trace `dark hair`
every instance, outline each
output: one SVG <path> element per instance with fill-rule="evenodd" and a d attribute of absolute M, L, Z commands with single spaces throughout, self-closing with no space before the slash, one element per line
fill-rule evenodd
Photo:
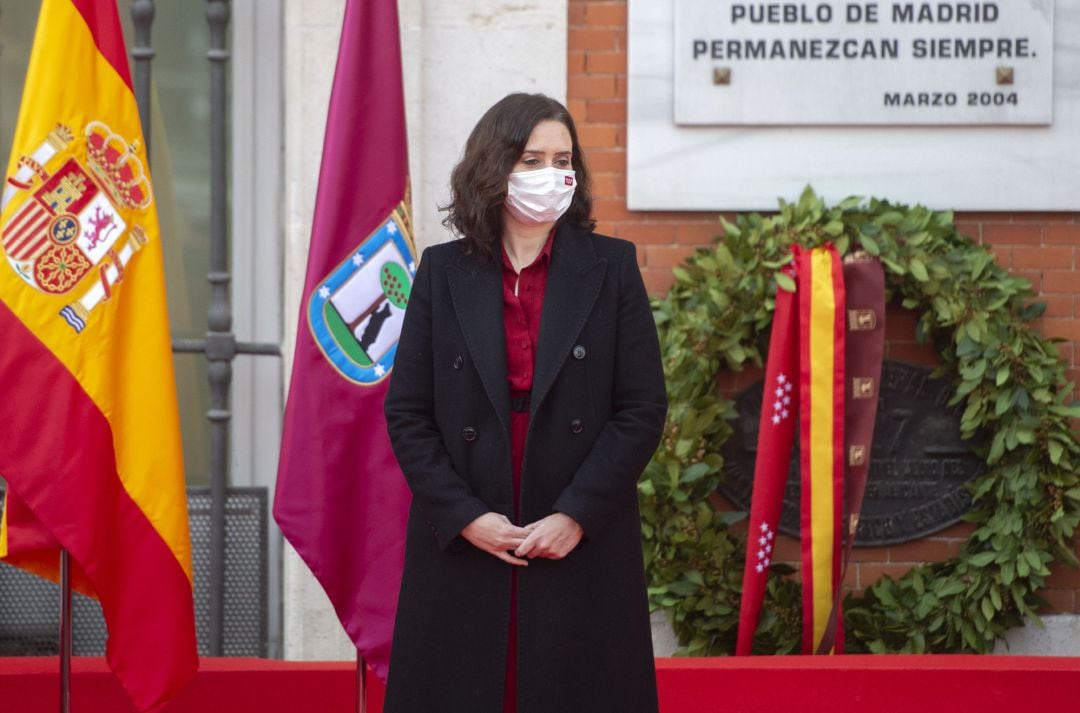
<path fill-rule="evenodd" d="M 595 222 L 591 217 L 592 203 L 589 177 L 573 120 L 568 111 L 560 102 L 541 94 L 514 93 L 505 97 L 494 105 L 482 116 L 468 138 L 462 158 L 451 173 L 451 201 L 440 209 L 447 212 L 443 224 L 462 239 L 461 244 L 465 252 L 490 257 L 501 236 L 503 224 L 503 206 L 507 193 L 507 178 L 525 150 L 526 144 L 535 126 L 544 120 L 555 120 L 567 127 L 572 140 L 572 166 L 576 174 L 576 188 L 570 207 L 558 221 L 593 230 Z"/>

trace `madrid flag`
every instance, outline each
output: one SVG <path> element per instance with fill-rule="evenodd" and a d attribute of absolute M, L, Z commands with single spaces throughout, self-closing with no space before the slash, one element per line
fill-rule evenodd
<path fill-rule="evenodd" d="M 197 669 L 189 535 L 158 223 L 145 150 L 118 16 L 114 0 L 43 0 L 13 147 L 0 198 L 0 331 L 4 341 L 0 353 L 0 472 L 8 486 L 0 534 L 0 558 L 46 577 L 56 577 L 60 548 L 71 552 L 75 588 L 99 599 L 109 632 L 107 660 L 138 709 L 155 710 L 182 688 Z"/>
<path fill-rule="evenodd" d="M 416 266 L 409 216 L 406 137 L 396 0 L 349 0 L 346 5 L 324 143 L 321 170 L 283 434 L 273 514 L 284 534 L 324 588 L 347 633 L 376 673 L 386 680 L 410 494 L 390 447 L 382 405 Z"/>

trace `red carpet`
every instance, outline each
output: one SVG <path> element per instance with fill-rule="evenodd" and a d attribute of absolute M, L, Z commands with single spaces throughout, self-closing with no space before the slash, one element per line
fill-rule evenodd
<path fill-rule="evenodd" d="M 911 713 L 915 711 L 976 711 L 990 713 L 1040 710 L 1059 711 L 1080 710 L 1080 658 L 983 656 L 848 656 L 840 657 L 772 657 L 657 660 L 661 713 L 861 713 Z M 352 663 L 324 662 L 289 662 L 253 659 L 202 659 L 201 672 L 165 713 L 353 713 L 355 709 L 355 671 Z M 55 713 L 58 709 L 58 661 L 54 658 L 0 658 L 0 710 L 4 713 Z M 134 713 L 121 689 L 100 658 L 76 658 L 73 664 L 72 713 Z M 371 677 L 368 713 L 381 713 L 382 686 Z"/>

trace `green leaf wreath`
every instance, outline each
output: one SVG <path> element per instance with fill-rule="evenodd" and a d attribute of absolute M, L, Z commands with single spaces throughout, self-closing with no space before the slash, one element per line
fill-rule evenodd
<path fill-rule="evenodd" d="M 974 505 L 966 517 L 976 528 L 955 559 L 915 567 L 897 581 L 887 577 L 844 602 L 847 652 L 988 652 L 998 637 L 1028 617 L 1038 621 L 1039 591 L 1056 559 L 1078 567 L 1071 542 L 1080 518 L 1080 446 L 1070 420 L 1080 416 L 1055 345 L 1029 325 L 1044 311 L 1027 281 L 998 266 L 990 252 L 958 233 L 951 213 L 851 197 L 830 208 L 808 187 L 796 204 L 782 202 L 777 215 L 745 214 L 722 224 L 726 233 L 674 269 L 675 283 L 667 297 L 654 303 L 671 406 L 662 443 L 638 486 L 652 605 L 667 612 L 686 655 L 722 655 L 734 651 L 746 538 L 730 527 L 746 514 L 719 512 L 708 502 L 722 475 L 722 446 L 733 430 L 734 406 L 716 387 L 718 371 L 763 364 L 777 287 L 790 289 L 779 269 L 790 260 L 790 244 L 812 247 L 831 241 L 842 255 L 859 248 L 880 258 L 886 270 L 886 299 L 918 314 L 916 339 L 935 345 L 942 362 L 936 374 L 951 379 L 956 391 L 950 404 L 963 404 L 961 432 L 988 466 L 970 488 Z M 754 645 L 755 653 L 791 653 L 800 648 L 801 593 L 791 567 L 775 563 Z"/>

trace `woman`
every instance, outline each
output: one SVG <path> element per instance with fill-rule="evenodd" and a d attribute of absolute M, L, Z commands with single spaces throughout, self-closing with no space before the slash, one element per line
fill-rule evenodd
<path fill-rule="evenodd" d="M 655 713 L 657 706 L 635 484 L 659 441 L 667 408 L 656 330 L 631 243 L 594 234 L 587 172 L 572 119 L 561 103 L 541 95 L 513 94 L 498 102 L 480 119 L 451 178 L 451 198 L 445 223 L 462 239 L 426 249 L 412 287 L 385 407 L 393 447 L 413 494 L 385 710 L 389 713 Z"/>

